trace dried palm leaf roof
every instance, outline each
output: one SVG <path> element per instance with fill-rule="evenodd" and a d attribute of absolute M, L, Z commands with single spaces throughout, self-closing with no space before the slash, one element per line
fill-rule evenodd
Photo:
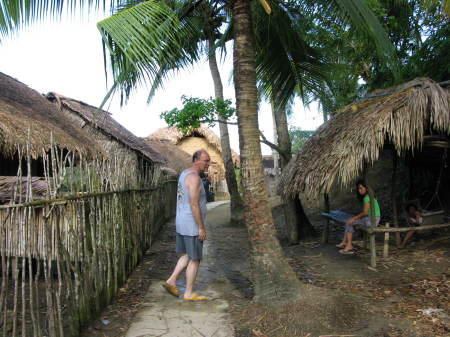
<path fill-rule="evenodd" d="M 62 115 L 58 109 L 39 93 L 13 78 L 0 72 L 0 146 L 5 154 L 13 154 L 17 150 L 17 146 L 24 146 L 30 138 L 30 149 L 31 155 L 35 158 L 42 155 L 43 151 L 48 150 L 52 145 L 52 140 L 54 145 L 91 156 L 101 154 L 101 150 L 93 140 L 79 128 L 74 127 L 70 121 Z"/>
<path fill-rule="evenodd" d="M 168 140 L 164 140 L 152 139 L 144 138 L 144 141 L 152 148 L 159 152 L 166 160 L 166 166 L 174 171 L 178 174 L 184 170 L 192 165 L 192 161 L 191 157 L 188 153 L 184 151 Z"/>
<path fill-rule="evenodd" d="M 307 140 L 299 154 L 288 165 L 282 175 L 279 186 L 280 191 L 285 198 L 303 192 L 310 196 L 315 197 L 322 192 L 328 192 L 337 178 L 341 185 L 346 185 L 355 180 L 362 171 L 365 162 L 371 164 L 379 158 L 380 151 L 386 142 L 391 143 L 399 155 L 412 151 L 421 149 L 424 141 L 424 136 L 430 134 L 439 134 L 448 135 L 450 131 L 450 91 L 429 79 L 423 78 L 419 78 L 399 86 L 374 92 L 365 98 L 347 106 L 334 114 L 333 118 L 326 122 Z"/>
<path fill-rule="evenodd" d="M 6 202 L 10 200 L 14 194 L 15 190 L 22 193 L 22 200 L 25 200 L 25 195 L 27 190 L 28 178 L 24 177 L 20 178 L 15 176 L 0 176 L 0 203 Z M 43 178 L 39 177 L 31 177 L 31 185 L 33 193 L 33 197 L 35 200 L 44 199 L 47 193 L 48 189 L 48 185 L 47 181 Z M 16 197 L 19 198 L 19 196 Z"/>
<path fill-rule="evenodd" d="M 163 157 L 158 152 L 153 149 L 140 138 L 136 136 L 112 118 L 109 112 L 104 111 L 80 101 L 60 95 L 53 92 L 47 93 L 47 98 L 51 101 L 79 115 L 83 120 L 97 128 L 101 131 L 110 136 L 135 151 L 148 158 L 155 163 L 164 163 L 165 161 Z"/>
<path fill-rule="evenodd" d="M 222 155 L 222 151 L 220 139 L 210 128 L 203 124 L 201 127 L 193 129 L 189 133 L 183 134 L 181 130 L 175 127 L 169 127 L 161 128 L 150 134 L 146 139 L 152 140 L 156 139 L 161 140 L 166 140 L 170 141 L 174 144 L 178 144 L 186 138 L 188 137 L 197 136 L 197 135 L 205 138 L 210 145 L 217 151 Z M 233 150 L 231 150 L 233 162 L 235 167 L 239 167 L 240 163 L 240 159 L 238 154 Z"/>

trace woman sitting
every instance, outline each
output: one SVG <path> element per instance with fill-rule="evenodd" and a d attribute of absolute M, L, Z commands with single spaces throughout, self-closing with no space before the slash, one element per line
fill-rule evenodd
<path fill-rule="evenodd" d="M 363 207 L 361 212 L 348 220 L 345 225 L 344 237 L 341 243 L 335 246 L 339 248 L 343 248 L 338 253 L 345 254 L 354 254 L 352 242 L 354 230 L 353 226 L 357 224 L 362 225 L 367 227 L 372 226 L 371 219 L 372 210 L 371 209 L 371 201 L 368 192 L 367 187 L 363 181 L 359 181 L 356 183 L 357 189 L 357 195 L 359 200 L 363 202 Z M 377 199 L 374 198 L 373 202 L 373 206 L 375 218 L 375 223 L 372 225 L 377 226 L 379 223 L 381 214 L 379 206 Z"/>
<path fill-rule="evenodd" d="M 419 226 L 421 225 L 423 221 L 422 214 L 414 204 L 409 204 L 404 208 L 406 208 L 407 216 L 407 222 L 408 226 Z M 415 232 L 416 231 L 408 231 L 402 242 L 399 246 L 399 248 L 404 248 L 406 244 L 411 238 Z"/>

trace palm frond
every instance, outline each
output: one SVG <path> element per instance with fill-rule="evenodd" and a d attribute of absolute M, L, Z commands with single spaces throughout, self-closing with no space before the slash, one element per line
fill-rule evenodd
<path fill-rule="evenodd" d="M 199 52 L 197 42 L 199 38 L 198 32 L 188 20 L 180 21 L 178 13 L 161 1 L 148 1 L 126 9 L 99 23 L 98 27 L 103 37 L 103 42 L 109 53 L 114 82 L 113 87 L 121 92 L 121 103 L 127 100 L 132 90 L 144 83 L 152 85 L 149 97 L 150 98 L 172 69 L 179 69 L 195 62 L 199 56 Z"/>
<path fill-rule="evenodd" d="M 65 10 L 71 14 L 85 8 L 105 10 L 114 8 L 121 1 L 115 0 L 86 0 L 2 0 L 0 3 L 0 36 L 8 36 L 33 23 L 48 18 L 59 18 Z"/>
<path fill-rule="evenodd" d="M 303 38 L 300 26 L 301 21 L 294 20 L 288 11 L 275 5 L 269 18 L 262 9 L 255 5 L 254 16 L 257 57 L 257 74 L 260 85 L 269 98 L 273 92 L 277 93 L 277 103 L 284 106 L 295 93 L 302 97 L 306 97 L 306 92 L 318 89 L 324 82 L 329 67 L 324 64 L 320 55 L 315 49 L 311 48 Z"/>
<path fill-rule="evenodd" d="M 396 77 L 400 76 L 399 71 L 399 62 L 394 47 L 378 19 L 368 6 L 365 1 L 355 0 L 332 0 L 339 8 L 335 8 L 334 13 L 338 16 L 349 22 L 356 31 L 371 38 L 375 45 L 375 49 L 381 59 L 387 63 L 393 74 Z"/>
<path fill-rule="evenodd" d="M 448 17 L 450 17 L 450 0 L 442 0 L 442 7 L 444 12 L 445 12 Z"/>

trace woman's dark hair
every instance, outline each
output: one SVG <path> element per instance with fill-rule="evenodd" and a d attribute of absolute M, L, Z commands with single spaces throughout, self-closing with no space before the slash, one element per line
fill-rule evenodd
<path fill-rule="evenodd" d="M 414 204 L 410 203 L 406 205 L 405 208 L 406 212 L 410 212 L 409 211 L 411 207 L 413 208 L 417 211 L 418 211 L 418 207 Z"/>
<path fill-rule="evenodd" d="M 356 192 L 357 198 L 359 201 L 363 201 L 363 200 L 365 196 L 365 195 L 363 196 L 359 194 L 358 190 L 358 186 L 361 185 L 365 188 L 366 188 L 366 192 L 367 191 L 367 187 L 365 181 L 363 180 L 358 180 L 356 183 Z"/>

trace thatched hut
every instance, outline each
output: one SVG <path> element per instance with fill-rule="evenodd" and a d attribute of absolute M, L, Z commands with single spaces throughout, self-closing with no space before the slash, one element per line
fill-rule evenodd
<path fill-rule="evenodd" d="M 299 154 L 288 165 L 281 179 L 282 194 L 286 197 L 301 193 L 316 197 L 321 193 L 328 193 L 336 180 L 344 187 L 362 175 L 365 164 L 371 164 L 378 160 L 382 149 L 388 147 L 393 148 L 398 156 L 417 156 L 421 153 L 428 152 L 430 148 L 446 149 L 449 145 L 450 123 L 450 91 L 426 78 L 419 78 L 399 86 L 374 92 L 336 112 L 331 119 L 324 123 L 306 142 Z"/>
<path fill-rule="evenodd" d="M 1 290 L 2 297 L 3 326 L 12 328 L 12 335 L 57 336 L 79 335 L 80 329 L 114 298 L 115 294 L 139 262 L 144 252 L 149 248 L 163 224 L 174 215 L 176 196 L 176 180 L 159 180 L 164 158 L 147 144 L 114 121 L 108 113 L 78 101 L 54 94 L 43 96 L 15 79 L 0 73 L 0 234 L 0 257 L 2 261 Z M 19 304 L 24 310 L 15 310 Z"/>
<path fill-rule="evenodd" d="M 5 74 L 0 73 L 0 159 L 2 163 L 0 167 L 0 176 L 17 175 L 17 158 L 13 158 L 19 146 L 24 149 L 30 143 L 29 152 L 34 159 L 42 156 L 43 151 L 48 151 L 53 145 L 85 155 L 100 155 L 103 150 L 80 128 L 76 128 L 68 119 L 61 115 L 60 111 L 43 96 L 29 87 Z M 42 169 L 35 161 L 32 167 L 32 175 L 43 176 Z"/>
<path fill-rule="evenodd" d="M 178 147 L 170 141 L 166 139 L 155 139 L 143 138 L 144 141 L 152 148 L 160 153 L 165 158 L 166 162 L 162 168 L 165 173 L 177 176 L 185 169 L 191 165 L 192 165 L 192 156 Z"/>
<path fill-rule="evenodd" d="M 378 90 L 334 113 L 331 119 L 326 122 L 306 141 L 299 154 L 289 163 L 280 180 L 279 189 L 284 198 L 298 194 L 318 200 L 321 195 L 325 196 L 325 209 L 329 211 L 330 201 L 336 209 L 336 203 L 328 198 L 329 194 L 337 190 L 347 188 L 359 178 L 366 178 L 381 204 L 383 228 L 371 228 L 366 230 L 370 233 L 371 245 L 371 264 L 375 266 L 375 232 L 395 232 L 398 245 L 400 241 L 399 233 L 412 229 L 407 227 L 402 228 L 387 228 L 388 223 L 398 227 L 402 203 L 412 199 L 429 210 L 441 210 L 429 214 L 438 216 L 438 222 L 414 229 L 418 231 L 449 227 L 443 216 L 443 210 L 450 211 L 450 195 L 448 188 L 450 181 L 450 161 L 447 153 L 450 146 L 450 91 L 446 87 L 450 82 L 437 83 L 425 78 L 419 78 L 402 85 L 382 90 Z M 325 225 L 323 238 L 325 243 L 328 233 L 328 226 Z M 390 165 L 385 165 L 387 157 L 391 160 Z M 385 246 L 388 247 L 388 239 L 385 235 Z M 384 254 L 386 257 L 389 249 L 385 248 Z M 391 168 L 390 172 L 386 172 L 385 167 Z"/>
<path fill-rule="evenodd" d="M 302 192 L 306 197 L 317 198 L 321 195 L 329 193 L 338 186 L 345 188 L 364 174 L 364 168 L 368 169 L 370 176 L 370 168 L 375 166 L 380 157 L 386 158 L 386 153 L 390 153 L 394 162 L 390 167 L 404 167 L 401 175 L 395 172 L 382 176 L 384 182 L 380 182 L 380 176 L 374 178 L 378 183 L 373 185 L 376 194 L 381 185 L 396 188 L 400 179 L 407 185 L 390 191 L 389 202 L 394 213 L 398 210 L 398 201 L 414 198 L 426 198 L 420 193 L 427 188 L 430 192 L 426 199 L 421 201 L 423 206 L 440 192 L 441 198 L 435 198 L 436 208 L 449 207 L 444 186 L 448 184 L 449 173 L 446 169 L 450 163 L 446 155 L 450 142 L 450 92 L 444 85 L 425 78 L 419 78 L 402 85 L 382 90 L 378 90 L 336 112 L 331 119 L 323 124 L 305 144 L 299 154 L 289 164 L 282 176 L 279 188 L 285 198 Z"/>
<path fill-rule="evenodd" d="M 160 165 L 166 162 L 163 156 L 138 137 L 133 134 L 112 118 L 109 112 L 104 111 L 83 102 L 51 92 L 46 95 L 48 100 L 52 102 L 58 107 L 65 118 L 69 119 L 74 126 L 84 130 L 98 143 L 108 156 L 115 155 L 117 164 L 121 167 L 127 167 L 127 172 L 126 179 L 121 182 L 122 186 L 129 188 L 136 187 L 140 184 L 139 180 L 147 174 L 153 178 L 155 174 L 155 164 Z"/>
<path fill-rule="evenodd" d="M 211 162 L 208 174 L 212 187 L 214 191 L 216 200 L 225 199 L 229 199 L 229 195 L 225 178 L 225 169 L 222 157 L 222 150 L 219 137 L 209 128 L 206 126 L 202 126 L 199 128 L 194 129 L 187 134 L 183 134 L 177 127 L 168 127 L 159 129 L 149 135 L 147 139 L 151 141 L 153 140 L 168 141 L 174 144 L 182 150 L 186 152 L 191 156 L 197 150 L 202 148 L 208 151 L 211 157 Z M 239 156 L 236 152 L 232 151 L 232 156 L 235 167 L 239 167 Z"/>

